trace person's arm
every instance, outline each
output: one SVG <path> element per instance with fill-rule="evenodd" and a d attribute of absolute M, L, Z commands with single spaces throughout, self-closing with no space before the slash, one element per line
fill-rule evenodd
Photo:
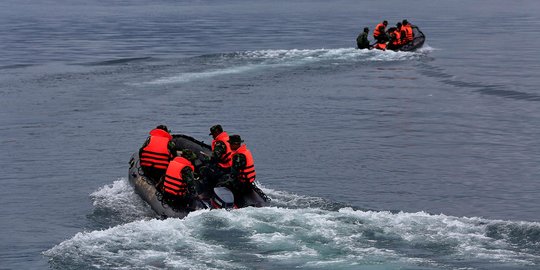
<path fill-rule="evenodd" d="M 232 157 L 231 175 L 233 179 L 237 180 L 238 177 L 240 173 L 240 171 L 246 167 L 246 159 L 245 155 L 241 154 L 237 154 Z"/>
<path fill-rule="evenodd" d="M 169 140 L 168 147 L 167 145 L 169 153 L 173 156 L 171 157 L 173 158 L 177 156 L 176 147 L 175 143 L 171 140 L 170 142 Z"/>
<path fill-rule="evenodd" d="M 223 142 L 219 141 L 218 140 L 214 146 L 214 149 L 212 153 L 211 160 L 211 161 L 215 163 L 219 163 L 220 159 L 221 156 L 226 153 L 226 146 Z"/>
<path fill-rule="evenodd" d="M 199 192 L 198 182 L 195 179 L 194 174 L 191 168 L 190 167 L 186 167 L 181 170 L 182 178 L 186 183 L 187 185 L 188 195 L 194 195 L 196 196 Z"/>

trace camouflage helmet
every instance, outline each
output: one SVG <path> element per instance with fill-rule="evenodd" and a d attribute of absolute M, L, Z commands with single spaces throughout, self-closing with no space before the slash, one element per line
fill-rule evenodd
<path fill-rule="evenodd" d="M 169 131 L 166 125 L 159 125 L 155 128 L 158 129 L 160 129 L 170 133 L 170 129 Z"/>
<path fill-rule="evenodd" d="M 240 136 L 241 135 L 231 135 L 228 142 L 231 144 L 241 144 L 243 141 Z"/>
<path fill-rule="evenodd" d="M 224 132 L 223 131 L 223 129 L 221 125 L 218 124 L 213 126 L 210 129 L 210 131 L 209 135 L 213 135 L 212 134 L 217 132 L 218 133 Z"/>
<path fill-rule="evenodd" d="M 197 159 L 197 155 L 191 150 L 187 149 L 183 149 L 182 152 L 181 156 L 193 162 L 194 161 Z"/>

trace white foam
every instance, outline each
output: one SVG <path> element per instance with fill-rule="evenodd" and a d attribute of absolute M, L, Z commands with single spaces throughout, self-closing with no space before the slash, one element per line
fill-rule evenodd
<path fill-rule="evenodd" d="M 345 62 L 372 61 L 400 61 L 404 60 L 417 59 L 421 54 L 410 52 L 401 52 L 370 50 L 360 50 L 353 48 L 339 48 L 335 49 L 302 49 L 280 50 L 264 50 L 240 52 L 232 54 L 230 58 L 224 57 L 220 58 L 218 62 L 231 61 L 231 66 L 223 68 L 207 70 L 199 72 L 195 72 L 181 73 L 177 75 L 159 78 L 148 82 L 142 83 L 144 85 L 157 85 L 182 83 L 219 76 L 251 72 L 256 70 L 287 66 L 301 66 L 316 63 L 320 63 L 324 65 L 332 64 L 333 65 Z M 241 59 L 246 64 L 235 64 Z"/>
<path fill-rule="evenodd" d="M 228 67 L 230 68 L 211 70 L 202 72 L 186 73 L 182 73 L 178 75 L 174 76 L 160 78 L 146 83 L 144 84 L 153 85 L 157 85 L 177 83 L 183 83 L 196 80 L 204 79 L 217 76 L 232 74 L 241 73 L 253 70 L 259 67 L 258 65 L 243 65 L 245 66 Z"/>
<path fill-rule="evenodd" d="M 230 261 L 232 257 L 257 257 L 263 261 L 306 267 L 337 268 L 372 264 L 391 265 L 428 266 L 445 268 L 449 258 L 456 261 L 465 260 L 483 261 L 487 264 L 504 263 L 515 265 L 533 265 L 540 260 L 540 256 L 526 250 L 517 250 L 505 235 L 495 239 L 488 236 L 488 226 L 499 225 L 523 226 L 534 229 L 540 226 L 536 223 L 485 220 L 480 218 L 455 217 L 443 215 L 434 215 L 422 212 L 412 213 L 398 213 L 355 210 L 351 208 L 341 208 L 337 212 L 318 208 L 301 208 L 295 209 L 274 206 L 261 208 L 247 208 L 232 210 L 207 210 L 192 212 L 185 219 L 145 220 L 128 223 L 105 230 L 80 233 L 44 253 L 55 261 L 93 265 L 97 268 L 138 268 L 153 264 L 157 268 L 181 268 L 187 265 L 194 269 L 226 269 L 251 268 L 241 260 Z M 122 194 L 124 179 L 100 190 L 97 194 Z M 418 258 L 415 254 L 439 249 L 445 250 L 442 262 L 437 262 L 438 257 Z M 273 198 L 283 196 L 283 200 L 294 201 L 302 197 L 264 188 Z"/>
<path fill-rule="evenodd" d="M 121 178 L 110 184 L 102 187 L 96 191 L 90 194 L 90 196 L 93 201 L 93 205 L 98 209 L 107 210 L 120 215 L 127 219 L 127 221 L 132 221 L 134 217 L 138 217 L 153 216 L 152 211 L 146 203 L 136 194 L 126 178 Z"/>
<path fill-rule="evenodd" d="M 316 207 L 320 208 L 322 206 L 329 203 L 323 199 L 319 197 L 313 197 L 301 195 L 296 194 L 284 191 L 280 191 L 268 188 L 257 184 L 272 200 L 272 205 L 283 207 L 292 208 L 309 208 Z"/>
<path fill-rule="evenodd" d="M 81 263 L 88 263 L 115 268 L 121 266 L 129 268 L 144 266 L 150 262 L 167 268 L 182 265 L 189 265 L 195 269 L 205 269 L 212 268 L 212 265 L 234 267 L 227 259 L 229 253 L 227 249 L 217 244 L 206 242 L 198 238 L 195 232 L 198 228 L 192 218 L 188 215 L 185 220 L 174 219 L 138 221 L 100 231 L 78 233 L 72 238 L 63 242 L 47 251 L 43 254 L 54 258 L 68 260 Z"/>

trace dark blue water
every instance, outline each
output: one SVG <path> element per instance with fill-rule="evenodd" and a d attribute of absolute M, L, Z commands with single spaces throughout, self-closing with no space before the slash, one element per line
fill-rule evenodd
<path fill-rule="evenodd" d="M 333 1 L 20 1 L 0 1 L 0 163 L 5 172 L 0 176 L 0 269 L 504 269 L 536 269 L 540 268 L 540 97 L 539 82 L 540 5 L 534 1 L 387 1 L 383 2 Z M 231 133 L 240 133 L 255 156 L 258 180 L 273 201 L 271 207 L 230 211 L 200 211 L 182 219 L 157 220 L 149 207 L 133 191 L 126 179 L 129 156 L 144 142 L 148 131 L 159 124 L 167 124 L 172 130 L 209 142 L 208 128 L 219 122 Z M 355 50 L 353 41 L 360 30 L 386 19 L 392 24 L 404 18 L 421 27 L 428 38 L 423 50 L 412 53 Z"/>

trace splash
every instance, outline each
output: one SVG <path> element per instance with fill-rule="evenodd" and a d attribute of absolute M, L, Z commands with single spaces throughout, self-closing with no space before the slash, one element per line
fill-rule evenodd
<path fill-rule="evenodd" d="M 534 235 L 540 233 L 540 223 L 516 222 L 475 218 L 462 218 L 443 215 L 433 215 L 422 212 L 414 213 L 398 213 L 356 210 L 346 207 L 333 211 L 316 208 L 302 208 L 294 209 L 274 206 L 262 208 L 244 208 L 231 211 L 217 210 L 192 212 L 185 219 L 149 220 L 137 221 L 102 230 L 80 233 L 43 253 L 51 259 L 52 268 L 69 268 L 92 265 L 98 268 L 118 269 L 137 268 L 246 269 L 271 267 L 321 269 L 351 269 L 377 267 L 388 269 L 439 269 L 458 268 L 460 263 L 516 267 L 534 267 L 540 263 L 540 254 L 534 249 L 536 238 L 521 236 L 518 244 L 515 235 L 510 237 L 511 232 L 521 232 Z"/>
<path fill-rule="evenodd" d="M 95 207 L 93 213 L 88 216 L 102 226 L 112 226 L 133 221 L 138 220 L 142 217 L 154 217 L 154 214 L 150 207 L 136 194 L 126 178 L 120 178 L 109 185 L 105 185 L 90 195 L 94 206 Z"/>

